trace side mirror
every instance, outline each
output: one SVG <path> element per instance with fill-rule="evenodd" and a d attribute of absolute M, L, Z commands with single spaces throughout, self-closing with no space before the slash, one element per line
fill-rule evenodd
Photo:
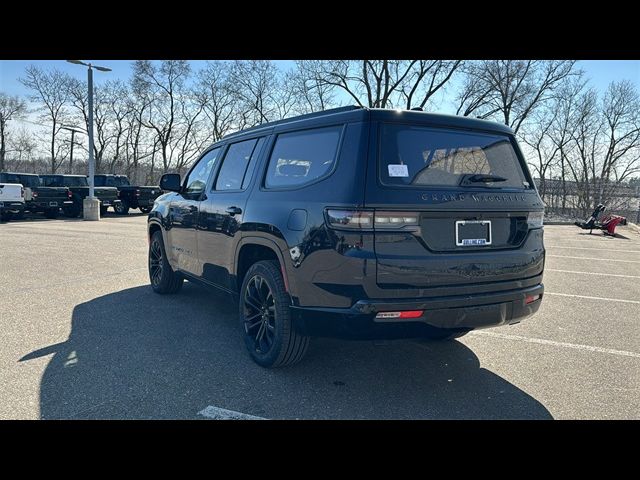
<path fill-rule="evenodd" d="M 165 174 L 161 176 L 160 184 L 160 188 L 164 191 L 169 191 L 180 192 L 181 188 L 181 178 L 179 174 Z"/>

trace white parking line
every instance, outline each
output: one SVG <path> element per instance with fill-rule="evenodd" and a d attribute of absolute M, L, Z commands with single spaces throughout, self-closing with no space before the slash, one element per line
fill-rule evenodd
<path fill-rule="evenodd" d="M 559 296 L 579 298 L 597 300 L 612 301 L 624 303 L 640 304 L 640 301 L 620 299 L 604 297 L 598 297 L 588 296 L 569 294 L 549 292 L 544 292 L 544 295 Z"/>
<path fill-rule="evenodd" d="M 267 420 L 264 418 L 250 415 L 217 407 L 213 406 L 208 406 L 197 414 L 211 419 L 218 420 Z"/>
<path fill-rule="evenodd" d="M 613 262 L 636 263 L 640 263 L 640 261 L 632 260 L 608 259 L 610 258 L 602 259 L 604 258 L 584 257 L 568 256 L 562 255 L 558 255 L 548 254 L 545 256 L 549 257 L 553 257 L 573 259 L 589 260 L 596 261 L 609 261 Z"/>
<path fill-rule="evenodd" d="M 530 343 L 554 346 L 588 351 L 628 357 L 640 358 L 640 353 L 592 346 L 586 345 L 563 342 L 559 342 L 548 340 L 500 333 L 489 331 L 480 330 L 470 332 L 471 335 L 479 335 L 510 340 L 521 341 Z"/>
<path fill-rule="evenodd" d="M 629 275 L 619 274 L 614 274 L 598 272 L 593 272 L 573 271 L 569 270 L 555 269 L 545 268 L 545 272 L 551 271 L 554 272 L 570 273 L 577 274 L 595 275 L 604 276 L 618 277 L 627 278 L 640 278 L 640 276 Z"/>
<path fill-rule="evenodd" d="M 571 250 L 575 249 L 586 250 L 598 250 L 602 251 L 604 249 L 600 247 L 584 247 L 566 246 L 554 245 L 546 244 L 545 247 L 548 248 L 571 249 Z M 636 253 L 640 253 L 640 250 L 632 250 L 616 249 L 606 248 L 606 252 L 613 252 Z"/>

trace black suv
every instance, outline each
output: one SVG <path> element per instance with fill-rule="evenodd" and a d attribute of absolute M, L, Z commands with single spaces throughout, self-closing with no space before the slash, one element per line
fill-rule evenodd
<path fill-rule="evenodd" d="M 127 215 L 130 209 L 140 209 L 141 212 L 148 214 L 151 210 L 155 200 L 162 192 L 159 186 L 141 186 L 131 185 L 127 175 L 100 174 L 94 176 L 95 186 L 106 187 L 116 187 L 118 191 L 118 196 L 121 202 L 114 205 L 115 212 L 121 215 Z"/>
<path fill-rule="evenodd" d="M 543 206 L 512 130 L 501 124 L 471 118 L 406 111 L 346 107 L 274 122 L 229 135 L 203 152 L 182 182 L 177 174 L 163 175 L 160 188 L 172 192 L 159 197 L 148 219 L 150 281 L 157 293 L 176 293 L 186 278 L 236 295 L 245 343 L 253 359 L 262 366 L 273 367 L 295 363 L 304 356 L 310 336 L 376 339 L 416 337 L 443 339 L 458 337 L 473 329 L 517 323 L 538 310 L 543 293 L 542 277 L 545 257 L 543 241 Z"/>

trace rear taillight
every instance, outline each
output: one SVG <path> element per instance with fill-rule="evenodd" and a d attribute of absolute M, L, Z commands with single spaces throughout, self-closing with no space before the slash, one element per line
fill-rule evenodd
<path fill-rule="evenodd" d="M 538 294 L 536 295 L 527 295 L 525 298 L 525 305 L 527 305 L 536 301 L 540 299 L 542 297 Z"/>
<path fill-rule="evenodd" d="M 22 186 L 21 188 L 21 197 L 24 198 L 25 194 L 25 190 Z M 35 197 L 37 196 L 35 192 L 33 194 L 34 198 Z"/>
<path fill-rule="evenodd" d="M 423 310 L 416 310 L 414 311 L 407 311 L 385 312 L 379 312 L 375 318 L 380 319 L 401 319 L 418 318 L 422 316 L 424 312 Z"/>
<path fill-rule="evenodd" d="M 371 230 L 375 229 L 386 230 L 399 229 L 410 226 L 415 226 L 419 225 L 419 214 L 414 212 L 378 211 L 359 209 L 348 210 L 336 209 L 330 209 L 326 211 L 327 222 L 329 226 L 340 229 L 344 228 L 348 229 Z"/>
<path fill-rule="evenodd" d="M 326 218 L 328 225 L 335 228 L 358 229 L 373 229 L 373 211 L 369 210 L 345 210 L 331 209 L 326 211 Z"/>
<path fill-rule="evenodd" d="M 529 212 L 527 219 L 527 222 L 530 229 L 538 228 L 542 228 L 543 226 L 544 211 L 538 211 L 536 212 Z"/>
<path fill-rule="evenodd" d="M 72 197 L 72 192 L 69 190 L 67 190 L 67 195 L 70 200 Z"/>
<path fill-rule="evenodd" d="M 376 229 L 402 228 L 406 226 L 418 226 L 418 214 L 415 212 L 392 212 L 376 211 L 374 217 L 374 224 Z"/>

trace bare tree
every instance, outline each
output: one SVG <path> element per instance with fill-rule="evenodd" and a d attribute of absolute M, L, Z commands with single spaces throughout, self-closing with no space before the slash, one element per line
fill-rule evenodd
<path fill-rule="evenodd" d="M 469 63 L 465 69 L 467 78 L 457 98 L 458 103 L 457 112 L 468 116 L 473 114 L 481 118 L 498 118 L 517 133 L 532 112 L 550 98 L 555 90 L 565 78 L 580 73 L 574 69 L 575 61 L 569 60 L 556 61 L 526 60 L 483 60 Z"/>
<path fill-rule="evenodd" d="M 598 204 L 604 200 L 606 188 L 613 182 L 615 186 L 633 174 L 640 171 L 640 95 L 631 82 L 630 81 L 611 82 L 603 98 L 602 107 L 604 143 L 606 147 L 600 171 L 600 187 L 598 193 Z"/>
<path fill-rule="evenodd" d="M 104 96 L 108 113 L 108 123 L 110 132 L 112 149 L 109 165 L 109 172 L 114 173 L 117 165 L 121 162 L 122 153 L 125 148 L 127 137 L 127 120 L 132 112 L 133 104 L 129 96 L 129 91 L 127 85 L 121 80 L 115 81 L 107 81 L 104 87 Z"/>
<path fill-rule="evenodd" d="M 232 87 L 230 77 L 230 66 L 228 62 L 217 61 L 208 63 L 206 67 L 196 74 L 198 79 L 195 89 L 195 93 L 203 107 L 203 111 L 208 120 L 208 125 L 211 130 L 213 141 L 218 141 L 238 124 L 239 109 L 237 96 Z"/>
<path fill-rule="evenodd" d="M 316 60 L 300 60 L 296 62 L 296 69 L 288 74 L 285 78 L 284 84 L 290 88 L 295 99 L 297 113 L 303 114 L 310 113 L 327 109 L 334 105 L 335 101 L 335 88 L 323 81 L 322 72 L 322 61 Z"/>
<path fill-rule="evenodd" d="M 27 110 L 25 101 L 17 96 L 10 96 L 4 93 L 0 92 L 0 171 L 3 171 L 5 167 L 5 157 L 7 148 L 7 132 L 8 122 L 13 119 L 23 117 Z"/>
<path fill-rule="evenodd" d="M 68 79 L 67 75 L 55 69 L 47 72 L 33 65 L 26 67 L 25 76 L 19 80 L 26 87 L 33 92 L 31 99 L 42 104 L 40 110 L 44 112 L 42 116 L 44 121 L 51 121 L 50 140 L 49 146 L 50 150 L 51 173 L 55 173 L 61 161 L 59 161 L 62 146 L 57 144 L 57 136 L 60 132 L 60 128 L 67 114 L 66 108 L 69 101 Z"/>
<path fill-rule="evenodd" d="M 340 90 L 349 96 L 357 105 L 378 108 L 392 108 L 398 106 L 404 106 L 409 109 L 415 106 L 424 107 L 433 96 L 445 86 L 462 63 L 461 61 L 434 60 L 330 60 L 304 63 L 298 65 L 300 73 L 317 89 L 329 87 Z"/>
<path fill-rule="evenodd" d="M 141 119 L 143 126 L 154 131 L 160 146 L 164 172 L 168 171 L 171 166 L 171 145 L 174 139 L 178 110 L 178 98 L 181 94 L 186 80 L 190 73 L 190 67 L 188 62 L 183 60 L 170 60 L 162 61 L 159 66 L 147 60 L 139 60 L 134 63 L 134 72 L 132 82 L 132 87 L 136 95 L 143 98 L 143 101 L 147 106 Z"/>
<path fill-rule="evenodd" d="M 111 108 L 111 98 L 105 87 L 101 88 L 94 83 L 93 106 L 94 140 L 94 155 L 96 172 L 102 172 L 103 168 L 102 164 L 104 155 L 108 148 L 112 140 L 112 136 L 109 130 L 109 116 Z M 84 125 L 84 132 L 88 131 L 89 126 L 88 107 L 88 87 L 86 81 L 69 77 L 67 81 L 68 88 L 71 105 L 75 108 L 76 114 L 73 118 L 73 123 Z"/>
<path fill-rule="evenodd" d="M 280 73 L 278 69 L 270 60 L 256 60 L 244 61 L 233 61 L 230 74 L 230 83 L 233 92 L 240 103 L 241 111 L 239 128 L 249 127 L 277 119 L 279 113 L 276 101 L 276 97 L 279 86 L 278 77 Z"/>

